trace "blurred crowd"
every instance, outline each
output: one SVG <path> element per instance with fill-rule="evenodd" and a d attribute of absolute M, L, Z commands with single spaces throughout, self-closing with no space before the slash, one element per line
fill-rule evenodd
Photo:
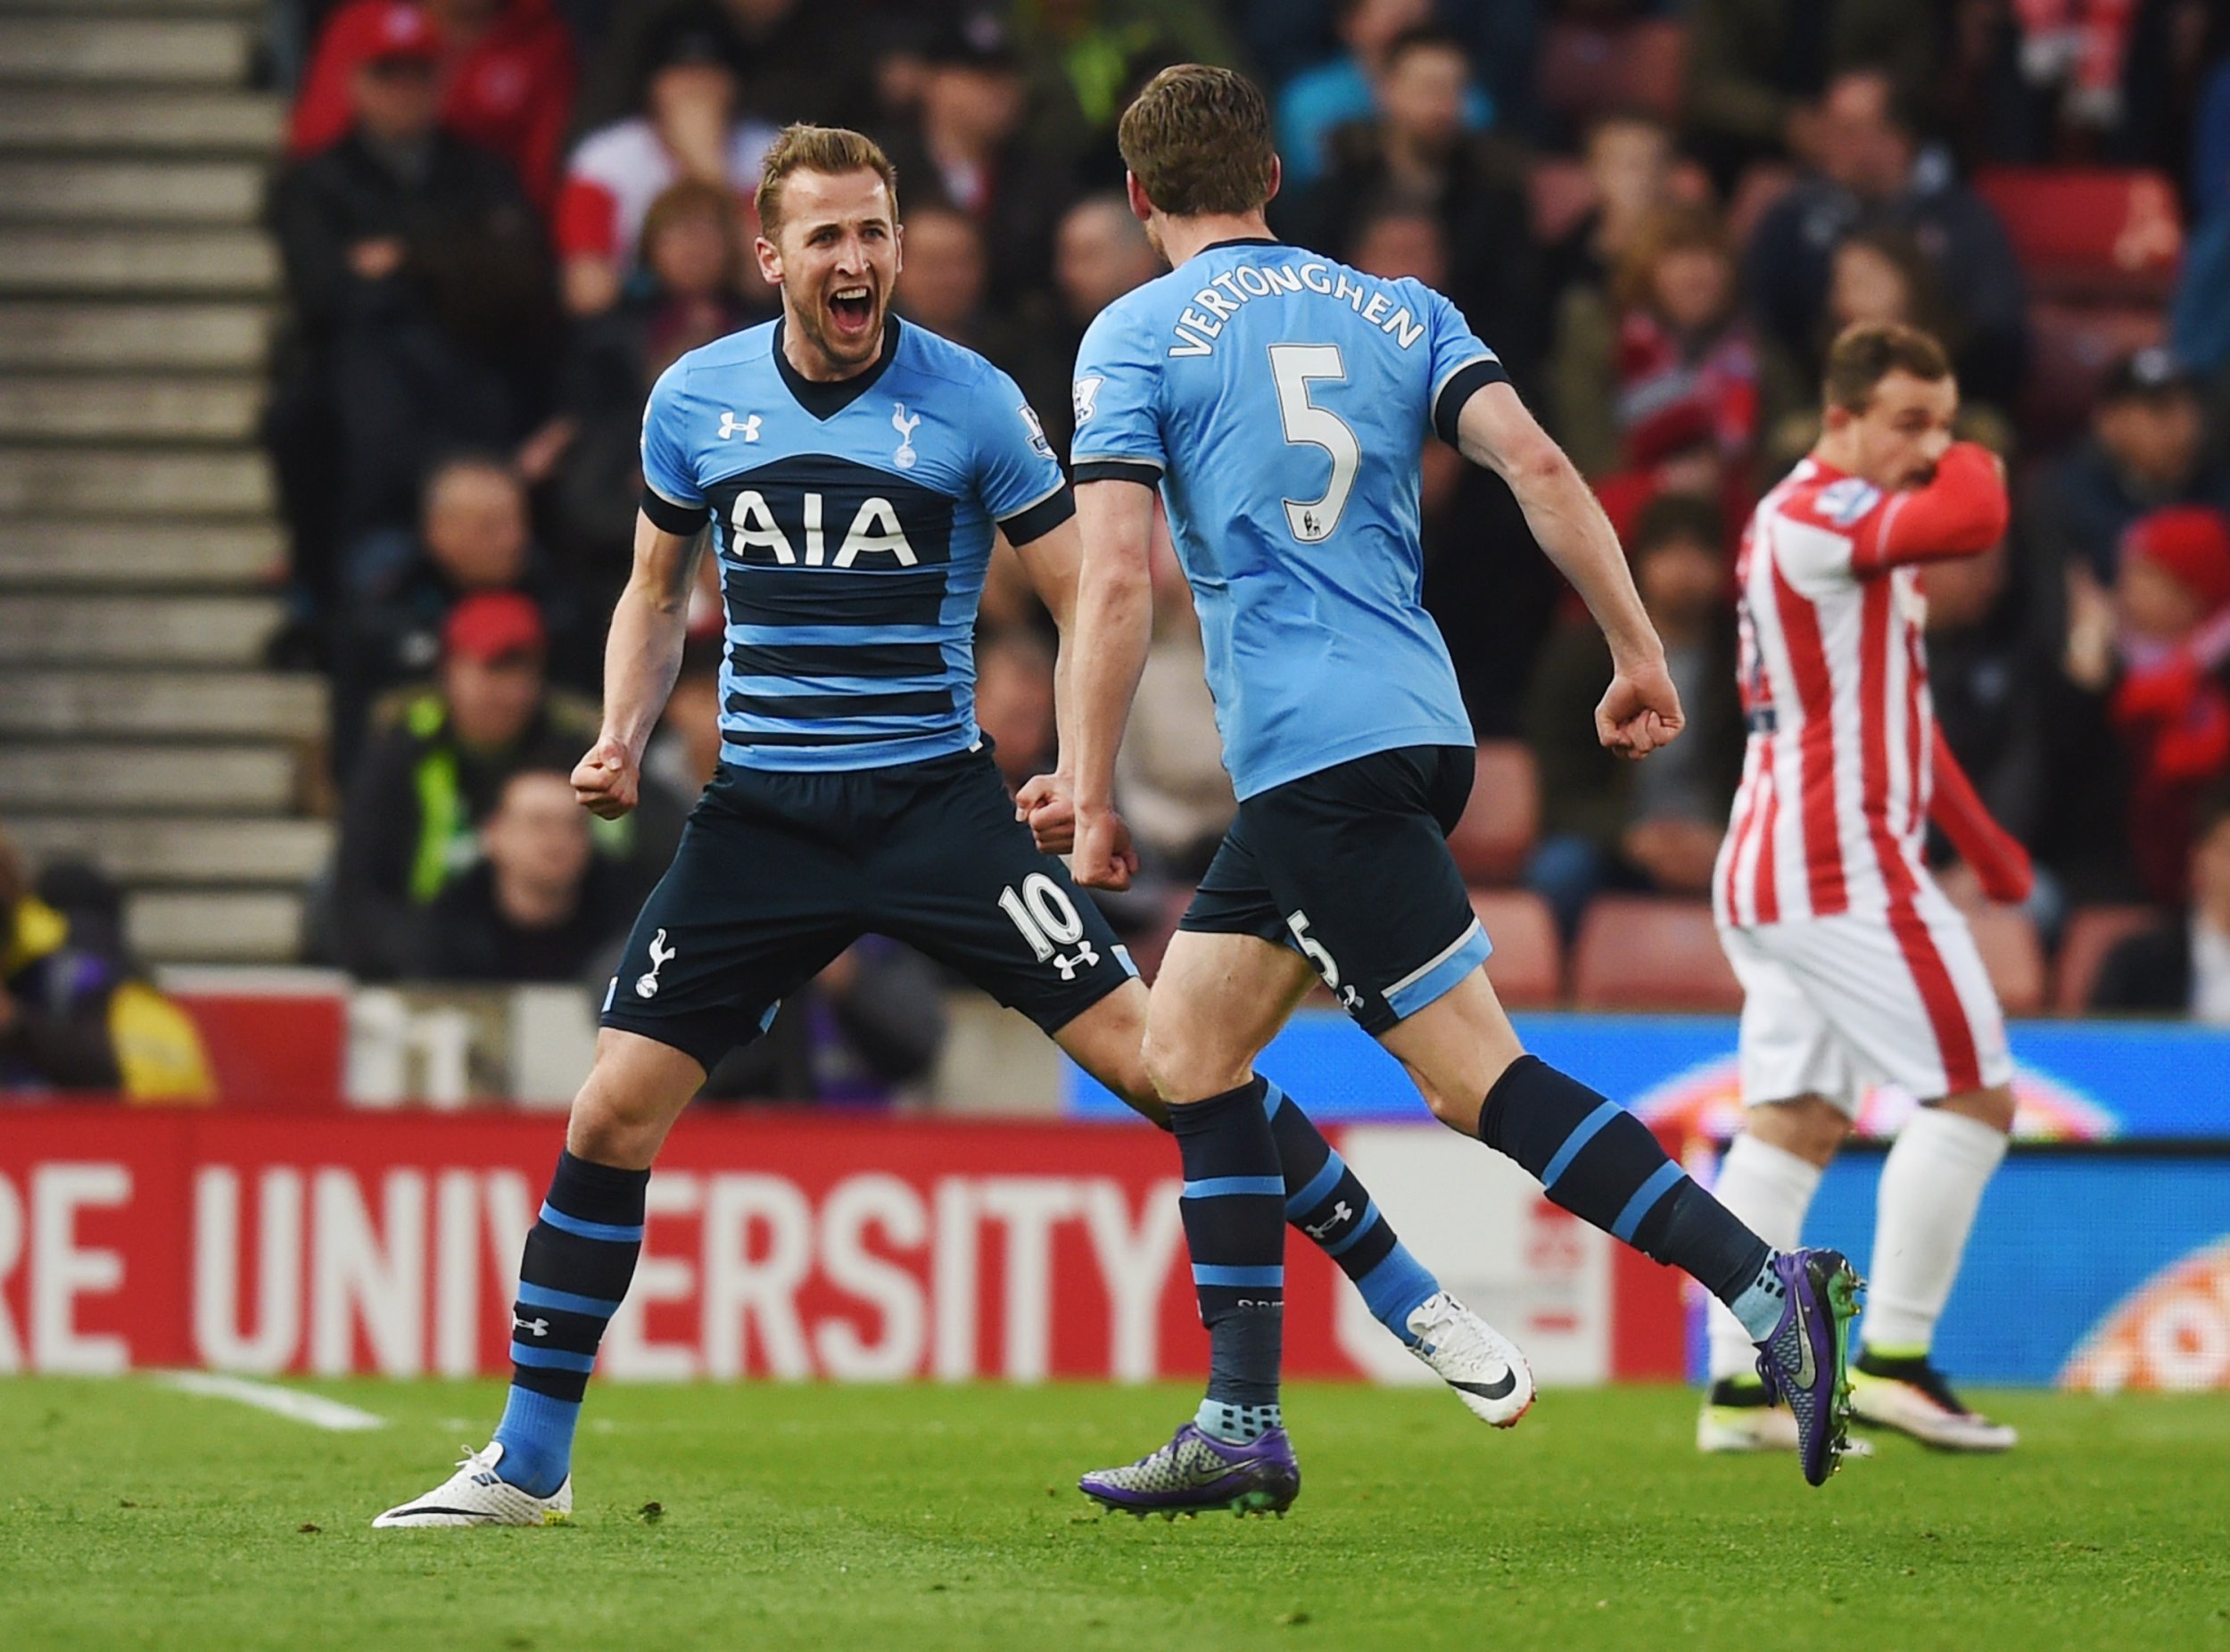
<path fill-rule="evenodd" d="M 2191 913 L 2194 872 L 2221 861 L 2230 706 L 2230 12 L 2204 0 L 278 0 L 273 64 L 293 96 L 289 149 L 268 197 L 291 300 L 268 425 L 293 552 L 285 661 L 330 673 L 342 849 L 318 904 L 315 947 L 367 979 L 598 979 L 716 757 L 717 587 L 707 581 L 642 811 L 608 829 L 566 805 L 558 781 L 593 734 L 602 629 L 629 564 L 643 396 L 680 353 L 776 310 L 751 254 L 757 159 L 782 123 L 805 120 L 869 129 L 896 161 L 906 240 L 900 310 L 1008 368 L 1065 453 L 1074 348 L 1096 311 L 1160 269 L 1124 200 L 1113 127 L 1133 90 L 1176 60 L 1236 63 L 1272 89 L 1285 169 L 1277 232 L 1383 277 L 1415 276 L 1453 297 L 1599 491 L 1624 539 L 1690 711 L 1689 738 L 1646 766 L 1609 762 L 1589 738 L 1606 658 L 1499 481 L 1433 443 L 1423 476 L 1427 603 L 1447 636 L 1481 739 L 1530 747 L 1542 802 L 1521 876 L 1570 932 L 1601 890 L 1700 893 L 1723 826 L 1744 736 L 1732 682 L 1731 554 L 1750 505 L 1813 440 L 1824 344 L 1851 320 L 1904 318 L 1938 332 L 1960 368 L 1963 431 L 2006 455 L 2017 489 L 2015 529 L 1995 552 L 1928 572 L 1931 660 L 1942 727 L 1988 803 L 2043 870 L 2032 912 L 2048 938 L 2078 903 L 2152 902 L 2182 971 L 2127 968 L 2164 1009 L 2230 1005 L 2230 917 Z M 1141 935 L 1165 924 L 1230 813 L 1183 579 L 1160 547 L 1154 648 L 1120 770 L 1121 802 L 1153 874 L 1117 916 Z M 935 978 L 856 948 L 803 999 L 788 1057 L 805 1086 L 901 1083 L 935 1053 L 929 1013 L 863 1032 L 865 1007 L 933 1002 Z M 979 714 L 1015 781 L 1053 756 L 1052 631 L 1007 553 L 985 590 Z M 2098 194 L 2044 196 L 2023 205 L 2038 178 Z"/>

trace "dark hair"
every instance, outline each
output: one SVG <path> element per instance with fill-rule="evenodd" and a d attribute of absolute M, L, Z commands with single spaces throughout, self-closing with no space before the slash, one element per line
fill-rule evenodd
<path fill-rule="evenodd" d="M 1118 144 L 1126 164 L 1153 206 L 1174 218 L 1247 213 L 1264 206 L 1271 194 L 1276 163 L 1269 110 L 1260 90 L 1245 77 L 1227 69 L 1188 62 L 1166 69 L 1154 76 L 1120 120 Z"/>
<path fill-rule="evenodd" d="M 1689 493 L 1665 492 L 1650 500 L 1639 516 L 1632 533 L 1629 557 L 1634 561 L 1669 544 L 1695 541 L 1717 554 L 1725 540 L 1724 524 L 1718 506 L 1709 499 Z"/>
<path fill-rule="evenodd" d="M 1895 371 L 1903 371 L 1933 384 L 1951 377 L 1953 369 L 1943 346 L 1933 335 L 1920 329 L 1897 323 L 1856 323 L 1844 329 L 1829 347 L 1824 376 L 1825 404 L 1855 414 L 1865 412 L 1880 381 Z"/>
<path fill-rule="evenodd" d="M 792 173 L 802 169 L 832 176 L 863 170 L 876 172 L 886 186 L 895 220 L 898 210 L 896 170 L 881 148 L 866 136 L 852 129 L 795 123 L 783 128 L 764 155 L 755 202 L 764 237 L 779 243 L 781 217 L 782 186 Z"/>

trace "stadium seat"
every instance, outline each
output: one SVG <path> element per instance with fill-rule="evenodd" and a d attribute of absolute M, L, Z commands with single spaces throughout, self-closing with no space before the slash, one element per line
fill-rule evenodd
<path fill-rule="evenodd" d="M 1670 121 L 1678 116 L 1684 70 L 1684 26 L 1675 20 L 1649 20 L 1607 26 L 1567 21 L 1551 23 L 1545 31 L 1538 62 L 1539 92 L 1544 105 L 1580 126 L 1611 109 L 1638 109 Z"/>
<path fill-rule="evenodd" d="M 2172 291 L 2182 252 L 2183 230 L 2174 184 L 2156 170 L 2090 168 L 1987 168 L 1976 174 L 1974 187 L 2003 220 L 2021 263 L 2040 295 L 2163 302 Z"/>
<path fill-rule="evenodd" d="M 2092 905 L 2079 909 L 2070 917 L 2061 947 L 2053 1003 L 2055 1012 L 2067 1016 L 2081 1015 L 2086 1010 L 2091 992 L 2106 957 L 2120 941 L 2160 921 L 2160 914 L 2150 906 L 2132 904 Z"/>
<path fill-rule="evenodd" d="M 1706 901 L 1612 895 L 1598 898 L 1587 910 L 1574 946 L 1573 964 L 1573 1001 L 1582 1009 L 1732 1012 L 1740 1010 L 1742 991 L 1722 950 L 1710 905 Z"/>
<path fill-rule="evenodd" d="M 2166 334 L 2165 318 L 2160 309 L 2144 306 L 2039 302 L 2031 306 L 2031 366 L 2019 411 L 2025 442 L 2050 447 L 2084 429 L 2101 384 L 2118 362 L 2136 351 L 2162 343 Z"/>
<path fill-rule="evenodd" d="M 1498 995 L 1506 1006 L 1521 1009 L 1554 1007 L 1563 996 L 1563 950 L 1552 912 L 1539 896 L 1525 890 L 1474 888 L 1470 893 L 1471 904 L 1494 947 L 1486 969 Z"/>
<path fill-rule="evenodd" d="M 1467 807 L 1449 841 L 1458 865 L 1467 881 L 1476 884 L 1507 883 L 1518 874 L 1537 835 L 1540 808 L 1539 781 L 1532 753 L 1521 741 L 1501 740 L 1484 742 L 1477 748 L 1474 782 Z"/>
<path fill-rule="evenodd" d="M 1970 914 L 1968 920 L 1981 957 L 2003 1010 L 2009 1017 L 2028 1017 L 2042 1013 L 2046 1003 L 2046 967 L 2043 948 L 2034 921 L 2025 913 L 2012 907 L 1991 906 Z"/>

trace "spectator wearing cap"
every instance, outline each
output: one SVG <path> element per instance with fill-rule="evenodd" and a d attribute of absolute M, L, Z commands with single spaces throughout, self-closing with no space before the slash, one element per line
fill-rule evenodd
<path fill-rule="evenodd" d="M 1332 164 L 1331 140 L 1342 125 L 1374 120 L 1383 107 L 1382 82 L 1395 41 L 1433 22 L 1432 0 L 1336 0 L 1333 7 L 1334 29 L 1341 48 L 1338 55 L 1294 75 L 1276 98 L 1276 118 L 1285 189 L 1296 192 L 1316 182 Z M 1466 130 L 1483 131 L 1492 124 L 1492 103 L 1466 72 L 1460 95 L 1460 119 Z"/>
<path fill-rule="evenodd" d="M 2079 688 L 2103 697 L 2106 712 L 2125 751 L 2129 781 L 2126 794 L 2130 840 L 2140 884 L 2150 899 L 2172 904 L 2184 892 L 2198 800 L 2230 776 L 2230 519 L 2209 507 L 2168 507 L 2140 518 L 2122 536 L 2119 574 L 2110 599 L 2078 590 L 2069 632 L 2067 673 Z"/>
<path fill-rule="evenodd" d="M 1014 40 L 1003 16 L 993 10 L 966 12 L 933 34 L 925 50 L 918 111 L 913 120 L 883 135 L 883 146 L 898 171 L 902 211 L 937 202 L 962 212 L 978 226 L 988 252 L 988 293 L 994 307 L 1015 306 L 1046 287 L 1054 225 L 1078 193 L 1074 176 L 1063 156 L 1039 151 L 1024 132 L 1029 88 Z"/>
<path fill-rule="evenodd" d="M 270 211 L 285 271 L 293 320 L 268 425 L 293 541 L 298 580 L 321 608 L 335 586 L 337 550 L 371 531 L 407 524 L 415 509 L 419 479 L 438 454 L 468 447 L 506 447 L 525 434 L 540 413 L 551 319 L 549 268 L 536 216 L 505 161 L 438 126 L 438 40 L 419 9 L 397 3 L 368 14 L 378 25 L 347 79 L 351 122 L 344 135 L 313 155 L 287 163 L 274 180 Z"/>
<path fill-rule="evenodd" d="M 392 722 L 372 739 L 349 782 L 343 804 L 330 908 L 313 946 L 363 979 L 392 979 L 427 955 L 427 915 L 442 890 L 480 856 L 479 829 L 497 805 L 508 776 L 524 767 L 569 769 L 593 741 L 599 723 L 592 705 L 549 689 L 544 669 L 548 634 L 533 600 L 516 591 L 483 591 L 459 600 L 443 624 L 442 661 L 434 684 L 403 699 Z M 682 807 L 660 789 L 645 788 L 643 808 L 622 821 L 591 827 L 597 850 L 621 863 L 631 898 L 647 890 L 678 842 Z"/>
<path fill-rule="evenodd" d="M 636 259 L 649 207 L 668 189 L 686 178 L 729 191 L 745 202 L 756 188 L 762 158 L 776 135 L 776 126 L 739 104 L 738 46 L 713 19 L 692 11 L 672 14 L 641 40 L 644 69 L 640 111 L 589 132 L 571 157 L 558 200 L 555 231 L 566 310 L 578 318 L 608 310 L 638 268 Z"/>
<path fill-rule="evenodd" d="M 1689 146 L 1730 193 L 1745 164 L 1780 157 L 1813 160 L 1821 145 L 1815 101 L 1835 78 L 1862 68 L 1881 70 L 1901 96 L 1918 99 L 1932 88 L 1939 28 L 1933 0 L 1690 0 L 1686 46 L 1685 126 Z"/>
<path fill-rule="evenodd" d="M 1574 931 L 1588 902 L 1606 888 L 1693 895 L 1706 892 L 1740 772 L 1746 737 L 1736 687 L 1734 620 L 1720 517 L 1710 502 L 1675 495 L 1658 500 L 1644 511 L 1631 544 L 1635 582 L 1649 616 L 1665 643 L 1666 661 L 1689 722 L 1681 740 L 1656 756 L 1681 753 L 1672 764 L 1654 773 L 1572 736 L 1574 716 L 1583 729 L 1612 667 L 1608 648 L 1592 622 L 1569 622 L 1550 640 L 1539 658 L 1525 709 L 1525 729 L 1541 776 L 1541 838 L 1526 870 L 1525 882 L 1551 905 L 1567 935 Z"/>
<path fill-rule="evenodd" d="M 2118 365 L 2098 394 L 2088 434 L 2044 477 L 2030 499 L 2028 529 L 2049 568 L 2085 571 L 2100 587 L 2111 587 L 2117 577 L 2123 535 L 2140 516 L 2167 505 L 2190 503 L 2230 509 L 2230 471 L 2208 460 L 2204 415 L 2196 383 L 2179 359 L 2163 348 L 2139 351 Z"/>
<path fill-rule="evenodd" d="M 1538 310 L 1540 269 L 1519 163 L 1508 148 L 1469 126 L 1466 109 L 1476 92 L 1469 60 L 1457 36 L 1427 25 L 1403 32 L 1385 45 L 1372 84 L 1375 104 L 1370 117 L 1338 125 L 1326 139 L 1323 172 L 1312 188 L 1293 191 L 1279 223 L 1291 238 L 1353 262 L 1359 233 L 1372 216 L 1397 209 L 1422 210 L 1440 223 L 1448 253 L 1444 290 L 1483 335 L 1495 340 L 1516 382 L 1526 384 L 1538 360 L 1530 344 Z"/>
<path fill-rule="evenodd" d="M 1829 291 L 1833 252 L 1853 232 L 1889 226 L 1909 234 L 1938 271 L 1959 323 L 1962 346 L 1954 359 L 1963 393 L 2009 405 L 2026 375 L 2028 348 L 2027 286 L 2010 240 L 1994 211 L 1959 179 L 1947 150 L 1926 143 L 1909 92 L 1883 70 L 1865 69 L 1839 73 L 1829 82 L 1817 107 L 1811 169 L 1761 217 L 1743 261 L 1746 293 L 1769 336 L 1796 357 L 1813 349 Z M 1789 7 L 1791 17 L 1817 8 Z"/>
<path fill-rule="evenodd" d="M 615 9 L 611 27 L 592 64 L 574 119 L 581 128 L 594 129 L 644 113 L 644 90 L 676 32 L 705 30 L 718 38 L 720 56 L 736 71 L 735 108 L 752 120 L 780 127 L 793 121 L 857 126 L 874 103 L 874 54 L 862 44 L 883 37 L 893 21 L 904 21 L 910 0 L 854 0 L 843 5 L 805 4 L 804 0 L 636 0 Z"/>
<path fill-rule="evenodd" d="M 346 587 L 348 599 L 336 678 L 334 734 L 336 765 L 344 775 L 366 717 L 380 697 L 399 685 L 425 678 L 440 659 L 442 626 L 462 599 L 478 591 L 524 591 L 534 597 L 541 622 L 569 640 L 578 608 L 533 541 L 525 491 L 516 468 L 493 455 L 460 454 L 440 462 L 425 479 L 417 533 L 395 532 L 372 537 L 353 549 Z M 582 681 L 586 661 L 574 659 L 566 679 Z"/>
<path fill-rule="evenodd" d="M 505 159 L 538 206 L 546 211 L 553 199 L 577 79 L 577 65 L 572 37 L 549 0 L 424 0 L 417 6 L 434 43 L 443 128 Z M 398 21 L 398 0 L 349 0 L 329 16 L 319 33 L 291 117 L 288 148 L 297 157 L 315 153 L 340 139 L 351 125 L 351 83 L 364 63 L 387 51 L 397 31 L 412 26 Z"/>
<path fill-rule="evenodd" d="M 432 980 L 493 983 L 584 983 L 608 963 L 608 954 L 633 917 L 623 868 L 594 851 L 591 817 L 575 800 L 567 772 L 551 767 L 522 767 L 504 778 L 492 810 L 479 829 L 481 859 L 440 889 L 421 930 L 425 949 L 407 973 Z"/>
<path fill-rule="evenodd" d="M 2201 806 L 2192 847 L 2188 902 L 2178 902 L 2179 915 L 2154 929 L 2127 938 L 2109 953 L 2095 980 L 2087 1008 L 2096 1012 L 2173 1015 L 2218 1027 L 2230 1027 L 2230 793 L 2216 792 Z"/>

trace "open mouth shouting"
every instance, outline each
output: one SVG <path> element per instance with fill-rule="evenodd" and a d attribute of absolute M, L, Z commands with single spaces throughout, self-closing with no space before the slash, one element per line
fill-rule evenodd
<path fill-rule="evenodd" d="M 842 345 L 859 345 L 873 338 L 878 318 L 878 305 L 871 287 L 864 283 L 836 286 L 830 293 L 828 303 L 831 336 Z"/>

